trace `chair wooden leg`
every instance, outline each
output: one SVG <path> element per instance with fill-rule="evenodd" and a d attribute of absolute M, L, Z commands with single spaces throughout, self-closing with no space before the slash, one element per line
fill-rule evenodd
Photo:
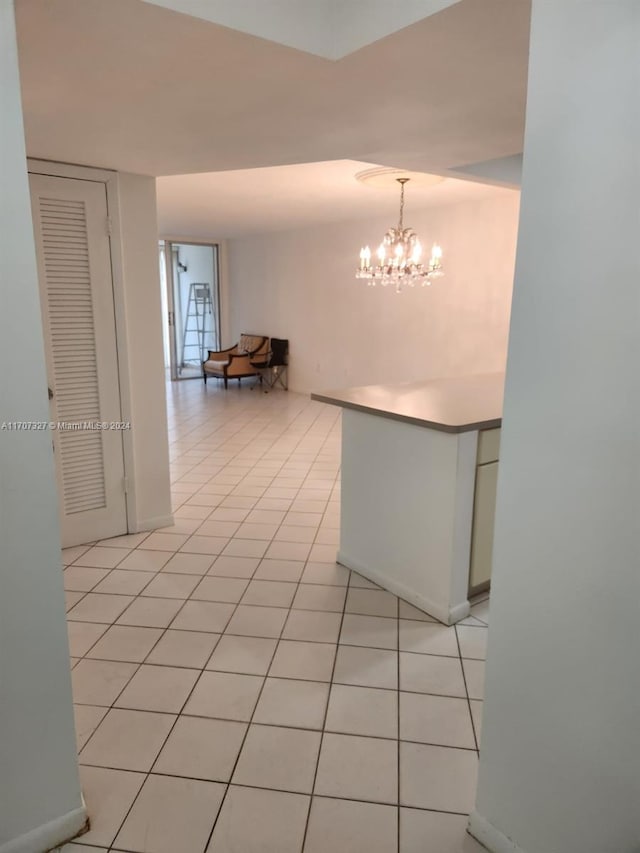
<path fill-rule="evenodd" d="M 228 380 L 226 375 L 224 378 L 224 385 L 225 391 L 228 387 Z"/>

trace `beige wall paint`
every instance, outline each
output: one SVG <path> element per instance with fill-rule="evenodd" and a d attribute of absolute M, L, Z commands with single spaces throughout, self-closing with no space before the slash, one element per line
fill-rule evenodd
<path fill-rule="evenodd" d="M 161 308 L 159 274 L 155 179 L 121 172 L 118 177 L 119 195 L 119 222 L 122 240 L 122 269 L 128 363 L 128 395 L 130 400 L 133 448 L 134 486 L 133 498 L 135 502 L 138 529 L 147 529 L 172 523 L 171 509 Z"/>
<path fill-rule="evenodd" d="M 78 776 L 61 563 L 55 477 L 50 435 L 47 430 L 2 428 L 0 432 L 0 784 L 0 850 L 18 853 L 49 849 L 79 832 L 86 818 Z M 0 315 L 0 356 L 4 365 L 12 365 L 0 376 L 0 424 L 16 422 L 48 423 L 49 417 L 37 271 L 26 164 L 12 3 L 0 3 L 0 102 L 2 106 L 3 130 L 0 142 L 0 249 L 2 257 L 2 311 Z M 28 357 L 16 357 L 28 343 Z"/>
<path fill-rule="evenodd" d="M 408 289 L 397 295 L 391 288 L 370 287 L 354 278 L 360 246 L 368 242 L 374 250 L 392 221 L 371 219 L 229 241 L 229 288 L 232 334 L 225 344 L 233 343 L 244 330 L 290 339 L 290 388 L 300 391 L 365 384 L 406 381 L 504 370 L 505 365 L 518 218 L 519 193 L 512 196 L 446 206 L 409 214 L 405 219 L 417 230 L 427 249 L 436 240 L 442 244 L 445 254 L 446 276 L 427 288 Z"/>
<path fill-rule="evenodd" d="M 640 849 L 640 738 L 640 682 L 638 664 L 640 456 L 639 215 L 640 180 L 638 91 L 640 10 L 637 2 L 551 2 L 535 0 L 533 12 L 520 230 L 498 479 L 489 640 L 476 813 L 472 815 L 471 829 L 488 849 L 528 853 L 634 853 Z"/>

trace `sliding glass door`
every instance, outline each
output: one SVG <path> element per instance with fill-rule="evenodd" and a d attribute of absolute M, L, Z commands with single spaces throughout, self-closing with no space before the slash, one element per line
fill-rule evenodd
<path fill-rule="evenodd" d="M 202 362 L 206 359 L 208 350 L 218 350 L 220 345 L 219 266 L 219 251 L 217 245 L 167 241 L 160 241 L 160 269 L 161 273 L 165 351 L 165 361 L 173 380 L 197 378 L 202 377 Z"/>

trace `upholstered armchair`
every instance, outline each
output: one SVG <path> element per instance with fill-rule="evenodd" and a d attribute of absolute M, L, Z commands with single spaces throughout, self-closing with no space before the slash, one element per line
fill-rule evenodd
<path fill-rule="evenodd" d="M 257 365 L 268 360 L 269 348 L 269 338 L 264 336 L 242 334 L 237 344 L 225 350 L 217 351 L 208 351 L 208 358 L 203 364 L 203 378 L 206 386 L 208 376 L 224 379 L 224 387 L 228 388 L 228 379 L 237 379 L 240 385 L 242 378 L 259 376 Z"/>

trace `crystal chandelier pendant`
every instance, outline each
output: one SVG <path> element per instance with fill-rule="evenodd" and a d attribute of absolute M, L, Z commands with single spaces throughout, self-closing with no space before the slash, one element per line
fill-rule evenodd
<path fill-rule="evenodd" d="M 433 245 L 430 258 L 427 264 L 421 263 L 422 247 L 415 231 L 411 228 L 403 228 L 405 184 L 410 180 L 406 178 L 398 178 L 401 188 L 399 224 L 397 228 L 390 228 L 386 233 L 381 244 L 376 251 L 377 262 L 372 264 L 372 254 L 369 245 L 360 249 L 360 265 L 356 272 L 356 278 L 366 280 L 369 285 L 395 286 L 396 292 L 400 292 L 403 286 L 414 286 L 419 283 L 423 286 L 430 285 L 432 280 L 444 274 L 442 263 L 442 248 L 437 244 Z"/>

